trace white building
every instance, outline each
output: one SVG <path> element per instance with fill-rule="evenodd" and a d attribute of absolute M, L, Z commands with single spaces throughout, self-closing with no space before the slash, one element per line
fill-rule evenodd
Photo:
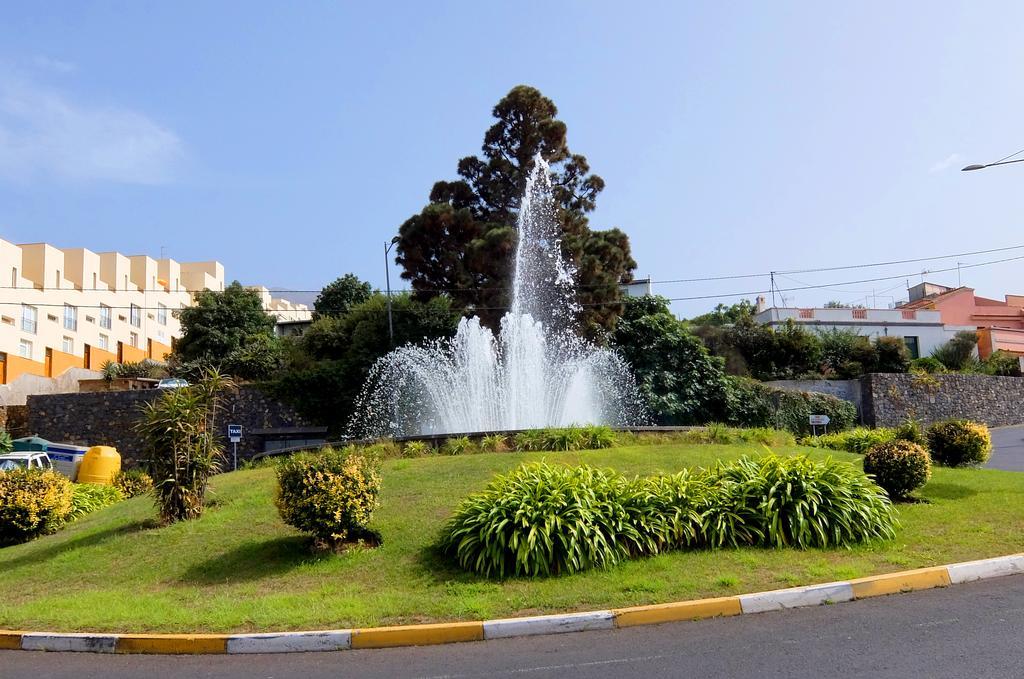
<path fill-rule="evenodd" d="M 809 330 L 820 331 L 835 329 L 853 330 L 872 339 L 881 336 L 896 336 L 904 339 L 913 358 L 930 355 L 933 350 L 949 341 L 958 331 L 976 331 L 975 326 L 952 326 L 943 324 L 939 311 L 907 309 L 826 308 L 763 308 L 763 299 L 759 299 L 755 321 L 772 327 L 783 325 L 790 321 Z"/>

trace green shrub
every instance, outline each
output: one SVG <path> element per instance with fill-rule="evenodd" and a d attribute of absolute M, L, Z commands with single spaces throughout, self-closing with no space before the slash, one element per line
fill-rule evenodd
<path fill-rule="evenodd" d="M 0 473 L 0 545 L 16 544 L 30 540 L 38 536 L 55 532 L 66 520 L 72 508 L 72 484 L 69 479 L 51 470 L 32 470 L 19 468 Z"/>
<path fill-rule="evenodd" d="M 416 457 L 422 457 L 428 455 L 432 452 L 432 447 L 424 441 L 420 440 L 413 440 L 405 443 L 402 452 L 403 457 L 413 458 Z"/>
<path fill-rule="evenodd" d="M 365 454 L 380 460 L 398 458 L 403 456 L 403 450 L 401 446 L 392 439 L 382 439 L 364 446 L 358 446 L 352 445 L 346 446 L 346 450 L 352 451 L 359 450 Z"/>
<path fill-rule="evenodd" d="M 505 436 L 500 434 L 492 434 L 483 437 L 480 444 L 481 449 L 486 452 L 502 452 L 508 450 L 508 445 L 507 447 Z"/>
<path fill-rule="evenodd" d="M 73 483 L 72 508 L 66 520 L 71 521 L 76 520 L 88 514 L 126 499 L 120 489 L 116 486 L 87 483 Z"/>
<path fill-rule="evenodd" d="M 378 504 L 381 481 L 378 461 L 352 449 L 338 451 L 328 448 L 316 454 L 299 454 L 281 463 L 277 469 L 278 488 L 275 503 L 282 519 L 285 523 L 314 536 L 318 544 L 336 548 L 344 543 L 367 538 L 371 533 L 366 526 Z"/>
<path fill-rule="evenodd" d="M 873 368 L 875 372 L 884 373 L 905 373 L 909 370 L 911 359 L 909 350 L 903 338 L 894 336 L 878 336 L 874 342 L 876 357 L 876 362 Z"/>
<path fill-rule="evenodd" d="M 991 455 L 992 445 L 988 427 L 983 424 L 965 420 L 949 420 L 933 424 L 927 431 L 928 446 L 934 461 L 943 465 L 954 467 L 978 465 L 987 461 Z"/>
<path fill-rule="evenodd" d="M 474 452 L 475 446 L 468 436 L 447 438 L 441 449 L 443 454 L 450 455 L 460 455 Z"/>
<path fill-rule="evenodd" d="M 781 430 L 765 427 L 758 427 L 754 428 L 742 428 L 733 430 L 738 440 L 745 443 L 755 443 L 770 447 L 778 447 L 795 445 L 796 441 L 794 436 L 790 431 Z"/>
<path fill-rule="evenodd" d="M 1021 367 L 1020 356 L 1003 350 L 997 350 L 990 355 L 982 364 L 982 371 L 986 374 L 1000 376 L 1004 376 L 1021 377 Z"/>
<path fill-rule="evenodd" d="M 548 428 L 543 430 L 544 439 L 544 449 L 558 451 L 574 451 L 586 448 L 587 438 L 583 431 L 579 428 L 575 427 L 568 427 L 564 428 Z"/>
<path fill-rule="evenodd" d="M 876 483 L 880 486 L 894 499 L 902 499 L 907 497 L 915 490 L 926 484 L 931 474 L 931 460 L 927 451 L 916 443 L 906 440 L 898 439 L 873 446 L 864 456 L 864 472 L 874 477 Z"/>
<path fill-rule="evenodd" d="M 778 389 L 746 378 L 731 378 L 727 401 L 727 423 L 734 426 L 747 427 L 770 427 L 787 430 L 798 436 L 809 434 L 811 430 L 808 419 L 811 414 L 826 415 L 830 418 L 829 430 L 840 431 L 851 427 L 856 420 L 856 409 L 853 404 L 825 394 Z"/>
<path fill-rule="evenodd" d="M 896 438 L 896 430 L 885 428 L 874 428 L 858 427 L 850 430 L 834 433 L 808 437 L 801 440 L 801 444 L 821 448 L 857 453 L 864 453 L 876 445 L 890 441 Z"/>
<path fill-rule="evenodd" d="M 616 434 L 610 427 L 601 425 L 590 425 L 582 429 L 586 440 L 585 447 L 592 450 L 614 447 L 617 442 L 617 438 Z"/>
<path fill-rule="evenodd" d="M 909 417 L 904 423 L 895 428 L 895 438 L 898 440 L 908 441 L 927 449 L 927 437 L 919 422 Z"/>
<path fill-rule="evenodd" d="M 148 493 L 153 490 L 153 481 L 150 475 L 140 469 L 134 469 L 130 470 L 122 470 L 114 477 L 113 484 L 121 493 L 124 498 L 128 499 Z"/>
<path fill-rule="evenodd" d="M 720 466 L 713 471 L 721 487 L 722 498 L 717 501 L 724 511 L 742 517 L 746 535 L 737 536 L 733 543 L 747 542 L 773 547 L 836 547 L 876 539 L 892 539 L 895 535 L 896 516 L 889 499 L 866 474 L 849 464 L 829 459 L 823 462 L 815 462 L 803 456 L 783 457 L 770 455 L 757 459 L 746 457 Z"/>
<path fill-rule="evenodd" d="M 10 435 L 7 431 L 0 430 L 0 454 L 4 453 L 9 452 L 13 449 L 13 441 Z"/>
<path fill-rule="evenodd" d="M 931 356 L 943 365 L 947 370 L 954 371 L 969 370 L 976 361 L 976 357 L 978 337 L 977 333 L 973 331 L 960 331 L 951 340 L 933 350 Z"/>
<path fill-rule="evenodd" d="M 612 566 L 640 549 L 641 537 L 630 521 L 620 497 L 625 481 L 616 473 L 587 466 L 565 467 L 539 462 L 525 465 L 493 479 L 484 490 L 463 500 L 445 528 L 440 547 L 465 569 L 485 576 L 542 575 L 579 572 L 590 568 Z"/>
<path fill-rule="evenodd" d="M 912 360 L 910 368 L 911 372 L 923 372 L 929 374 L 941 374 L 947 372 L 945 365 L 941 361 L 936 358 L 931 356 L 917 358 Z"/>
<path fill-rule="evenodd" d="M 540 451 L 544 450 L 547 443 L 547 437 L 545 431 L 540 429 L 536 429 L 518 432 L 514 437 L 513 442 L 514 449 L 518 452 L 525 452 Z"/>

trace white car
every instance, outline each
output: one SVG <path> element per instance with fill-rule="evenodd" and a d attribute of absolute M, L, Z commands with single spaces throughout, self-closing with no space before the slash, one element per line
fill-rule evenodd
<path fill-rule="evenodd" d="M 30 451 L 25 452 L 13 452 L 0 454 L 0 472 L 8 471 L 19 468 L 38 469 L 44 470 L 53 468 L 51 461 L 46 452 Z"/>
<path fill-rule="evenodd" d="M 159 381 L 157 385 L 157 389 L 175 389 L 190 386 L 186 380 L 179 378 L 164 378 Z"/>

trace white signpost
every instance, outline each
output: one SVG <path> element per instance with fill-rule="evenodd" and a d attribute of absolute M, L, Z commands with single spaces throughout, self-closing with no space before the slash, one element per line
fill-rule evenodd
<path fill-rule="evenodd" d="M 809 423 L 812 428 L 812 435 L 817 436 L 817 427 L 821 425 L 824 429 L 824 432 L 827 433 L 827 425 L 829 424 L 830 420 L 829 416 L 825 415 L 809 415 Z"/>
<path fill-rule="evenodd" d="M 228 424 L 228 433 L 229 441 L 233 444 L 234 462 L 233 468 L 237 471 L 238 466 L 237 445 L 240 441 L 242 436 L 242 426 L 235 424 Z"/>

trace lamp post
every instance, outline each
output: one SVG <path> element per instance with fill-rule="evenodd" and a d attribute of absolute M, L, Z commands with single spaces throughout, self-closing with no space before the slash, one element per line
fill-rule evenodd
<path fill-rule="evenodd" d="M 385 242 L 384 246 L 385 264 L 386 284 L 387 306 L 387 313 L 389 337 L 390 346 L 394 346 L 392 314 L 392 306 L 389 271 L 390 267 L 389 257 L 389 253 L 392 247 L 399 242 L 399 237 L 395 236 L 389 242 Z"/>
<path fill-rule="evenodd" d="M 1015 156 L 1019 155 L 1024 152 L 1024 148 L 1022 150 L 991 163 L 981 164 L 974 164 L 968 165 L 962 168 L 961 171 L 972 171 L 984 169 L 990 167 L 1024 162 L 1024 158 L 1020 158 L 1011 160 Z"/>

